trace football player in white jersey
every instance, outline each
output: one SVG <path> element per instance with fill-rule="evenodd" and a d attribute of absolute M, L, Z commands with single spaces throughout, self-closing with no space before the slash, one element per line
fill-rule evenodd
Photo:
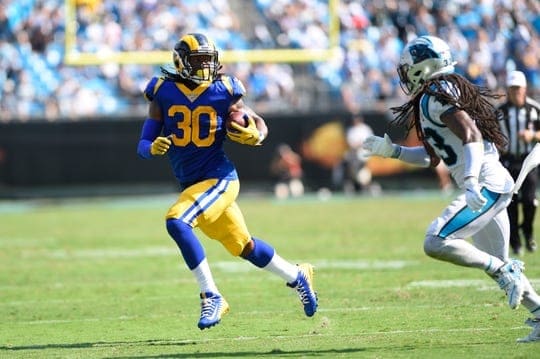
<path fill-rule="evenodd" d="M 496 110 L 489 100 L 498 96 L 483 88 L 477 87 L 455 71 L 453 58 L 448 45 L 439 38 L 431 36 L 420 36 L 407 44 L 402 53 L 397 70 L 403 91 L 411 97 L 410 101 L 392 110 L 396 117 L 394 123 L 410 130 L 415 129 L 423 145 L 416 147 L 404 147 L 393 143 L 387 134 L 382 137 L 372 136 L 364 142 L 364 147 L 373 155 L 394 158 L 423 167 L 436 166 L 441 160 L 445 163 L 458 186 L 463 190 L 430 225 L 425 236 L 424 251 L 430 257 L 462 266 L 480 269 L 493 278 L 506 293 L 510 307 L 515 310 L 521 303 L 534 316 L 525 322 L 534 329 L 528 336 L 518 339 L 519 342 L 540 341 L 540 299 L 523 272 L 523 262 L 508 257 L 509 247 L 509 221 L 506 209 L 511 200 L 514 181 L 508 172 L 499 161 L 499 151 L 507 142 L 499 127 Z M 472 243 L 466 240 L 472 236 Z"/>

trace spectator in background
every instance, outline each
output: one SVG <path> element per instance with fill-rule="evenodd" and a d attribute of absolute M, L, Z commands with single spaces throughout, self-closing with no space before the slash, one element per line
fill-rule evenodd
<path fill-rule="evenodd" d="M 362 146 L 366 138 L 374 134 L 371 127 L 365 123 L 361 115 L 353 115 L 350 126 L 347 129 L 345 135 L 347 146 L 347 150 L 344 155 L 343 161 L 337 165 L 333 172 L 333 178 L 334 182 L 342 187 L 345 193 L 350 194 L 359 192 L 366 189 L 370 186 L 372 179 L 372 175 L 370 170 L 366 165 L 367 160 L 366 151 Z"/>
<path fill-rule="evenodd" d="M 515 180 L 521 170 L 524 159 L 532 149 L 534 145 L 540 141 L 540 103 L 527 96 L 527 81 L 524 73 L 520 71 L 513 71 L 508 74 L 506 85 L 507 89 L 507 101 L 499 107 L 501 116 L 501 127 L 508 139 L 508 147 L 501 157 L 501 161 Z M 520 235 L 523 234 L 526 249 L 530 252 L 536 251 L 537 246 L 533 233 L 534 220 L 538 203 L 536 196 L 538 177 L 537 168 L 534 168 L 527 176 L 518 193 L 514 195 L 508 209 L 510 224 L 510 245 L 515 255 L 523 255 L 522 241 Z M 522 220 L 519 219 L 519 204 L 521 204 Z"/>
<path fill-rule="evenodd" d="M 303 174 L 302 165 L 302 160 L 300 155 L 293 151 L 289 145 L 284 143 L 279 145 L 276 149 L 275 157 L 273 159 L 270 168 L 272 174 L 277 180 L 277 181 L 274 187 L 274 193 L 277 199 L 284 199 L 290 197 L 301 197 L 304 193 L 304 187 L 302 179 Z"/>

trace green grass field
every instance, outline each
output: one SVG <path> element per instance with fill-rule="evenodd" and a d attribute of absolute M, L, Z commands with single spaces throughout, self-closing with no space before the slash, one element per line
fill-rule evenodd
<path fill-rule="evenodd" d="M 198 288 L 164 226 L 163 216 L 176 195 L 146 197 L 38 202 L 0 202 L 0 358 L 243 358 L 266 357 L 299 358 L 540 358 L 540 344 L 518 344 L 514 341 L 530 332 L 523 322 L 530 314 L 523 308 L 513 311 L 507 307 L 504 293 L 480 271 L 458 267 L 428 258 L 422 251 L 424 229 L 450 200 L 433 193 L 421 195 L 386 195 L 379 198 L 334 198 L 324 202 L 313 198 L 279 202 L 270 198 L 241 197 L 239 201 L 252 234 L 271 242 L 282 256 L 294 262 L 309 261 L 316 266 L 315 283 L 320 302 L 318 314 L 311 318 L 305 317 L 297 296 L 282 281 L 238 258 L 231 257 L 218 243 L 202 237 L 217 282 L 231 306 L 231 311 L 218 326 L 201 332 L 196 326 L 199 314 Z M 525 254 L 526 272 L 536 288 L 540 289 L 540 253 Z"/>

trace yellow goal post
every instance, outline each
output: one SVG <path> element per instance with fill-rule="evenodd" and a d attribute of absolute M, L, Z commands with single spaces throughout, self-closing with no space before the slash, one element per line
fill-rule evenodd
<path fill-rule="evenodd" d="M 339 46 L 340 31 L 338 9 L 340 0 L 327 0 L 329 12 L 329 47 L 325 49 L 268 49 L 246 50 L 227 50 L 221 51 L 220 60 L 223 63 L 245 62 L 254 63 L 301 63 L 326 61 L 333 58 Z M 139 64 L 152 65 L 165 64 L 171 62 L 171 51 L 141 51 L 119 52 L 105 52 L 93 53 L 76 51 L 76 33 L 77 25 L 76 12 L 77 0 L 65 0 L 65 16 L 66 20 L 65 35 L 65 50 L 64 63 L 73 66 L 79 66 L 100 65 L 109 63 L 124 64 Z"/>

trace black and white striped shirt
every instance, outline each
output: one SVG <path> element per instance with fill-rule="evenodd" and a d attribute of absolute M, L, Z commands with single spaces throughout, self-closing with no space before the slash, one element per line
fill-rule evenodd
<path fill-rule="evenodd" d="M 521 107 L 517 107 L 507 101 L 498 108 L 501 110 L 502 118 L 500 118 L 501 129 L 508 139 L 507 153 L 518 158 L 528 154 L 532 149 L 536 142 L 526 143 L 524 141 L 520 140 L 518 135 L 520 131 L 527 129 L 534 131 L 540 131 L 540 103 L 531 98 L 527 97 L 525 105 Z"/>

